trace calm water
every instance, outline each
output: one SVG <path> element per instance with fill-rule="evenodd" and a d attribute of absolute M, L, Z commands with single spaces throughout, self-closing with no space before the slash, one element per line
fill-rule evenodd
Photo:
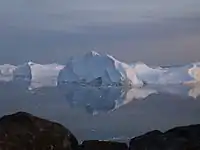
<path fill-rule="evenodd" d="M 26 86 L 15 83 L 0 83 L 0 99 L 1 103 L 0 114 L 1 116 L 9 113 L 13 113 L 19 111 L 25 111 L 44 118 L 59 122 L 72 131 L 79 140 L 88 139 L 102 139 L 106 140 L 108 139 L 125 140 L 128 138 L 133 137 L 154 129 L 166 130 L 175 126 L 194 124 L 200 123 L 200 99 L 197 94 L 200 94 L 200 89 L 198 86 L 189 88 L 190 87 L 176 86 L 151 86 L 139 89 L 132 89 L 128 90 L 117 88 L 104 88 L 72 87 L 68 87 L 64 86 L 60 87 L 52 87 L 36 89 L 32 91 L 28 90 Z"/>

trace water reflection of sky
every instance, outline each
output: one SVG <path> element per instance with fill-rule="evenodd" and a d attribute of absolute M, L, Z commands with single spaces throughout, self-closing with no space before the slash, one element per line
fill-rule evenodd
<path fill-rule="evenodd" d="M 11 113 L 18 111 L 26 111 L 45 118 L 59 122 L 68 127 L 77 136 L 79 140 L 84 139 L 106 139 L 115 138 L 124 139 L 135 136 L 150 130 L 157 129 L 165 130 L 175 126 L 193 124 L 200 122 L 200 111 L 199 86 L 190 87 L 186 86 L 164 86 L 160 87 L 156 86 L 149 86 L 139 89 L 132 89 L 126 90 L 118 87 L 112 88 L 77 87 L 69 87 L 65 86 L 61 87 L 53 87 L 37 89 L 33 91 L 28 90 L 23 86 L 15 83 L 13 84 L 0 84 L 0 99 L 1 103 L 0 108 L 0 115 Z"/>

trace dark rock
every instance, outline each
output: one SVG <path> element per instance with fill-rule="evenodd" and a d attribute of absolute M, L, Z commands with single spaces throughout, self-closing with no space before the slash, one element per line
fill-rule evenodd
<path fill-rule="evenodd" d="M 162 144 L 163 142 L 161 136 L 163 133 L 157 130 L 149 132 L 144 135 L 137 137 L 136 137 L 131 140 L 129 146 L 130 144 L 130 150 L 145 150 L 151 148 L 150 150 L 152 149 L 153 150 L 160 150 L 162 148 Z M 156 143 L 158 144 L 155 144 Z"/>
<path fill-rule="evenodd" d="M 171 137 L 180 137 L 190 140 L 198 140 L 199 142 L 200 138 L 200 125 L 189 125 L 191 126 L 177 127 L 167 131 L 166 133 L 165 131 L 165 135 L 170 138 Z"/>
<path fill-rule="evenodd" d="M 191 125 L 193 126 L 179 127 L 175 128 L 163 133 L 159 131 L 153 131 L 141 136 L 134 138 L 130 141 L 130 150 L 200 150 L 200 125 Z"/>
<path fill-rule="evenodd" d="M 93 140 L 89 141 L 84 141 L 80 146 L 80 150 L 128 150 L 128 146 L 124 143 L 114 142 L 108 141 L 104 141 Z"/>
<path fill-rule="evenodd" d="M 98 140 L 85 141 L 80 145 L 78 147 L 78 142 L 71 132 L 61 125 L 44 119 L 39 118 L 27 113 L 23 112 L 19 112 L 12 115 L 3 116 L 0 120 L 0 150 L 128 150 L 127 144 L 111 141 L 96 141 Z M 150 132 L 138 137 L 133 138 L 130 142 L 129 150 L 200 150 L 200 125 L 190 125 L 192 126 L 178 127 L 174 128 L 163 133 L 157 130 Z"/>
<path fill-rule="evenodd" d="M 77 148 L 78 144 L 77 140 L 76 139 L 69 130 L 68 130 L 61 125 L 50 121 L 33 116 L 30 114 L 23 112 L 19 112 L 17 113 L 12 115 L 8 115 L 1 118 L 0 121 L 0 149 L 3 150 L 72 150 Z"/>

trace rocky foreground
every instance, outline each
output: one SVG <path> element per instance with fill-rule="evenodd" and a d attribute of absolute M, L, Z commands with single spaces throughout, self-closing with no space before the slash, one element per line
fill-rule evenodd
<path fill-rule="evenodd" d="M 60 124 L 43 119 L 39 118 L 27 113 L 23 112 L 19 112 L 14 114 L 5 116 L 0 119 L 0 150 L 200 150 L 200 125 L 195 125 L 180 127 L 175 128 L 163 133 L 159 131 L 153 131 L 141 136 L 131 139 L 129 145 L 125 143 L 121 143 L 110 141 L 93 141 L 95 140 L 87 141 L 83 141 L 80 145 L 74 135 L 70 131 Z"/>

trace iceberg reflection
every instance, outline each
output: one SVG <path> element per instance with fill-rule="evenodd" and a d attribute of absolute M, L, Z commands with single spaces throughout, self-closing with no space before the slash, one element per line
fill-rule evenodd
<path fill-rule="evenodd" d="M 194 85 L 190 90 L 189 89 L 188 96 L 190 96 L 196 99 L 200 96 L 200 84 L 198 84 Z"/>
<path fill-rule="evenodd" d="M 87 112 L 88 113 L 95 115 L 104 112 L 111 112 L 116 110 L 125 105 L 126 105 L 134 100 L 140 100 L 145 99 L 149 96 L 153 94 L 167 94 L 179 96 L 184 97 L 193 97 L 195 100 L 200 94 L 200 87 L 199 85 L 193 86 L 192 87 L 180 85 L 168 86 L 156 86 L 158 85 L 153 86 L 153 85 L 140 88 L 125 89 L 121 87 L 102 87 L 100 88 L 88 86 L 69 85 L 65 85 L 61 87 L 58 87 L 59 89 L 65 97 L 71 107 L 76 108 L 84 108 Z"/>
<path fill-rule="evenodd" d="M 118 87 L 106 87 L 98 88 L 94 87 L 74 86 L 62 86 L 64 87 L 60 87 L 60 89 L 65 96 L 66 99 L 69 103 L 71 107 L 80 107 L 85 108 L 87 112 L 93 114 L 93 115 L 97 114 L 101 112 L 109 112 L 117 109 L 127 104 L 133 100 L 136 99 L 143 99 L 147 97 L 152 94 L 156 94 L 157 92 L 156 90 L 147 88 L 137 88 L 129 89 L 129 90 Z"/>

